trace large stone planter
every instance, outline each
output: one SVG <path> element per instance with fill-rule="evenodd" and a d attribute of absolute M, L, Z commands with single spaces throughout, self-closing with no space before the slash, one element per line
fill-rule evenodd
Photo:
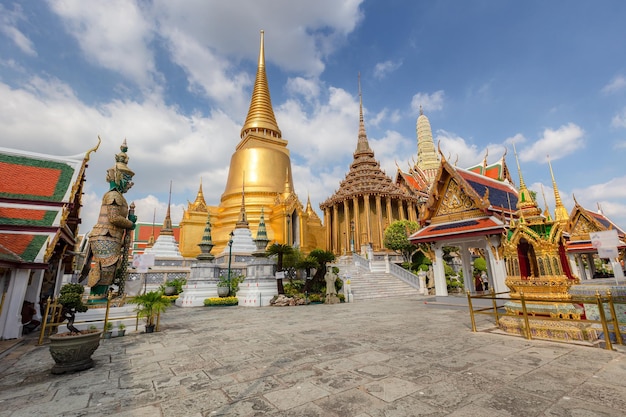
<path fill-rule="evenodd" d="M 99 346 L 102 330 L 89 333 L 82 333 L 77 335 L 61 334 L 51 335 L 49 348 L 51 355 L 56 362 L 51 371 L 54 374 L 60 374 L 84 370 L 91 368 L 94 364 L 93 360 L 91 356 Z"/>

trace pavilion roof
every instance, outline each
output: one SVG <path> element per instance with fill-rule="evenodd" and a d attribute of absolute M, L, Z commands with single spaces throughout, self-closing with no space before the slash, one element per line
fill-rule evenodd
<path fill-rule="evenodd" d="M 419 230 L 409 237 L 410 241 L 415 244 L 436 241 L 457 239 L 466 237 L 481 236 L 500 234 L 505 230 L 505 226 L 503 222 L 494 216 L 483 218 L 467 219 L 456 221 L 429 225 Z"/>
<path fill-rule="evenodd" d="M 62 239 L 73 245 L 79 221 L 78 216 L 84 173 L 90 153 L 67 157 L 60 157 L 5 148 L 0 148 L 0 232 L 0 262 L 12 264 L 41 264 L 47 261 L 58 240 Z"/>

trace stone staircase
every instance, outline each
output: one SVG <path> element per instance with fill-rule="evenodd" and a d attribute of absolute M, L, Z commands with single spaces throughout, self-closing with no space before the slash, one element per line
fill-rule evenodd
<path fill-rule="evenodd" d="M 349 277 L 354 302 L 367 301 L 367 300 L 396 297 L 405 297 L 421 295 L 418 289 L 389 273 L 385 272 L 384 268 L 371 268 L 375 271 L 370 272 L 368 269 L 348 261 L 341 261 L 333 266 L 338 266 L 340 271 L 338 275 L 343 279 Z"/>

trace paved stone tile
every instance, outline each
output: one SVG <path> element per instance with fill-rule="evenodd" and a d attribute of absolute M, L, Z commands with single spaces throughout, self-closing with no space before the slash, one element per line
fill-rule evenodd
<path fill-rule="evenodd" d="M 326 374 L 319 377 L 308 379 L 314 384 L 330 392 L 334 393 L 339 392 L 362 385 L 370 381 L 370 380 L 352 372 L 345 372 L 341 373 Z"/>
<path fill-rule="evenodd" d="M 366 392 L 386 402 L 392 402 L 415 392 L 418 390 L 418 386 L 409 381 L 394 377 L 390 377 L 370 383 L 364 386 Z"/>
<path fill-rule="evenodd" d="M 304 382 L 303 384 L 266 393 L 264 396 L 268 401 L 281 410 L 286 410 L 310 402 L 314 401 L 320 398 L 328 396 L 329 392 L 318 387 L 309 382 Z"/>
<path fill-rule="evenodd" d="M 362 390 L 354 388 L 335 395 L 323 398 L 314 402 L 327 413 L 324 415 L 339 416 L 352 416 L 364 413 L 368 414 L 377 409 L 384 407 L 384 403 L 375 397 L 368 394 Z"/>
<path fill-rule="evenodd" d="M 443 416 L 618 416 L 626 409 L 626 358 L 623 351 L 615 352 L 569 344 L 530 340 L 491 332 L 472 333 L 466 310 L 426 306 L 420 297 L 323 306 L 272 308 L 189 309 L 171 308 L 162 318 L 162 331 L 151 335 L 137 333 L 104 341 L 94 355 L 96 366 L 88 371 L 59 376 L 49 374 L 53 363 L 46 346 L 23 345 L 16 349 L 8 362 L 0 361 L 0 417 L 18 415 L 89 417 L 114 415 L 131 416 L 291 416 L 358 417 Z M 487 317 L 479 320 L 479 329 L 493 328 Z"/>

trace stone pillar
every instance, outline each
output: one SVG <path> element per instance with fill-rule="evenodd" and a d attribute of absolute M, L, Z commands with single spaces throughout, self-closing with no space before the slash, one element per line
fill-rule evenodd
<path fill-rule="evenodd" d="M 471 259 L 470 255 L 469 248 L 466 244 L 460 244 L 460 253 L 462 261 L 462 265 L 464 286 L 465 291 L 475 292 L 476 290 L 474 283 L 473 273 L 473 268 L 471 263 Z"/>
<path fill-rule="evenodd" d="M 393 221 L 393 217 L 392 208 L 391 199 L 388 195 L 386 198 L 387 216 L 388 223 L 390 226 Z"/>
<path fill-rule="evenodd" d="M 2 313 L 0 318 L 3 322 L 0 325 L 2 332 L 0 335 L 2 339 L 15 339 L 22 336 L 22 332 L 21 313 L 31 269 L 15 269 L 10 271 L 10 276 Z"/>
<path fill-rule="evenodd" d="M 346 249 L 346 252 L 350 251 L 350 237 L 351 233 L 350 226 L 350 213 L 348 200 L 344 200 L 343 202 L 344 210 L 345 236 L 345 240 L 344 244 Z"/>
<path fill-rule="evenodd" d="M 500 246 L 500 238 L 496 236 L 492 236 L 487 238 L 492 245 L 486 245 L 485 250 L 489 277 L 490 289 L 493 288 L 496 293 L 505 292 L 509 290 L 505 283 L 507 274 L 505 260 L 501 259 L 495 250 Z M 502 296 L 507 296 L 503 294 Z"/>
<path fill-rule="evenodd" d="M 372 244 L 371 221 L 370 201 L 370 196 L 366 194 L 366 195 L 362 196 L 364 197 L 364 207 L 366 218 L 366 222 L 367 244 Z"/>
<path fill-rule="evenodd" d="M 333 215 L 332 228 L 333 232 L 332 243 L 332 247 L 329 249 L 334 253 L 340 253 L 339 225 L 338 206 L 336 203 L 333 207 Z"/>
<path fill-rule="evenodd" d="M 376 195 L 375 197 L 376 209 L 377 213 L 378 235 L 378 246 L 379 250 L 383 248 L 384 246 L 384 234 L 382 216 L 382 212 L 381 199 L 380 195 Z"/>
<path fill-rule="evenodd" d="M 324 210 L 324 223 L 326 226 L 325 230 L 326 246 L 330 250 L 332 251 L 331 230 L 331 217 L 330 210 L 327 206 Z"/>
<path fill-rule="evenodd" d="M 588 253 L 586 254 L 587 258 L 587 263 L 588 267 L 587 271 L 588 275 L 588 279 L 592 279 L 595 274 L 596 270 L 595 269 L 595 265 L 592 253 Z"/>
<path fill-rule="evenodd" d="M 406 220 L 406 218 L 404 208 L 404 201 L 400 199 L 398 199 L 398 209 L 400 220 Z"/>
<path fill-rule="evenodd" d="M 435 281 L 435 291 L 437 296 L 448 296 L 447 286 L 446 282 L 445 271 L 443 255 L 443 243 L 437 243 L 433 244 L 433 248 L 435 255 L 435 259 L 432 264 Z"/>
<path fill-rule="evenodd" d="M 353 238 L 355 247 L 354 249 L 355 253 L 359 253 L 360 249 L 360 233 L 359 210 L 359 206 L 358 197 L 353 197 L 353 212 L 355 229 Z"/>

